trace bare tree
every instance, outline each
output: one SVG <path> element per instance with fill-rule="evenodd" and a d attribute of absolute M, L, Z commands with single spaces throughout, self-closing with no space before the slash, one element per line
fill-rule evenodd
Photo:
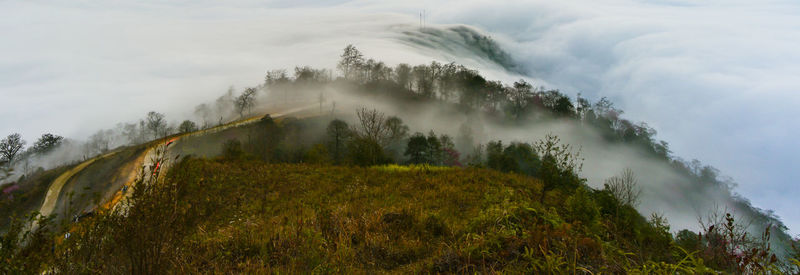
<path fill-rule="evenodd" d="M 638 184 L 638 182 L 631 168 L 626 168 L 619 174 L 611 177 L 605 180 L 604 188 L 612 194 L 621 204 L 633 207 L 638 206 L 640 196 L 642 191 Z"/>
<path fill-rule="evenodd" d="M 359 133 L 364 137 L 378 143 L 378 144 L 385 145 L 389 138 L 389 130 L 386 124 L 386 119 L 384 114 L 374 109 L 368 109 L 363 107 L 356 112 L 360 125 Z"/>
<path fill-rule="evenodd" d="M 234 103 L 237 111 L 240 115 L 241 118 L 243 118 L 245 113 L 249 114 L 251 110 L 255 103 L 255 94 L 257 90 L 254 88 L 246 88 L 242 94 L 235 99 Z"/>
<path fill-rule="evenodd" d="M 165 117 L 163 114 L 153 111 L 152 111 L 147 114 L 146 122 L 146 126 L 149 131 L 154 134 L 154 138 L 157 138 L 166 135 L 166 122 Z"/>
<path fill-rule="evenodd" d="M 87 150 L 89 155 L 100 154 L 107 152 L 110 148 L 109 147 L 111 135 L 113 134 L 113 130 L 100 130 L 96 132 L 96 133 L 89 137 L 89 140 L 87 144 Z"/>
<path fill-rule="evenodd" d="M 8 136 L 0 142 L 0 163 L 5 163 L 10 167 L 13 163 L 18 154 L 22 149 L 26 143 L 21 137 L 20 133 L 15 133 Z"/>
<path fill-rule="evenodd" d="M 125 123 L 121 125 L 121 129 L 120 131 L 122 136 L 126 139 L 128 144 L 137 144 L 141 143 L 145 140 L 142 136 L 141 130 L 139 128 L 137 123 Z"/>

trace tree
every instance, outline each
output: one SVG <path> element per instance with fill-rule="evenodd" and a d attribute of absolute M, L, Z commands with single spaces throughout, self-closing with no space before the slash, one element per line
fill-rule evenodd
<path fill-rule="evenodd" d="M 107 152 L 109 149 L 110 139 L 113 132 L 112 130 L 100 130 L 96 132 L 96 133 L 89 137 L 89 141 L 86 145 L 87 149 L 89 155 L 100 154 Z"/>
<path fill-rule="evenodd" d="M 533 95 L 532 89 L 532 85 L 521 78 L 518 82 L 514 82 L 513 87 L 509 89 L 509 99 L 511 104 L 510 109 L 512 116 L 516 119 L 520 118 L 524 112 L 529 102 Z"/>
<path fill-rule="evenodd" d="M 373 140 L 362 136 L 358 136 L 350 140 L 349 147 L 350 160 L 354 165 L 363 166 L 368 166 L 385 164 L 390 163 L 390 159 L 385 154 L 382 146 Z"/>
<path fill-rule="evenodd" d="M 423 164 L 440 165 L 457 166 L 461 165 L 459 161 L 460 154 L 454 149 L 454 145 L 451 138 L 445 134 L 437 137 L 432 130 L 427 137 L 418 132 L 411 136 L 408 141 L 404 155 L 410 158 L 407 162 L 414 164 Z"/>
<path fill-rule="evenodd" d="M 127 143 L 132 145 L 137 144 L 144 142 L 146 138 L 143 130 L 144 126 L 138 126 L 140 125 L 144 125 L 144 122 L 140 120 L 139 124 L 135 123 L 126 123 L 122 125 L 121 134 L 127 139 Z"/>
<path fill-rule="evenodd" d="M 153 111 L 152 111 L 147 114 L 146 121 L 146 126 L 148 130 L 152 133 L 154 138 L 157 138 L 166 135 L 166 122 L 165 117 L 163 114 Z"/>
<path fill-rule="evenodd" d="M 600 216 L 599 208 L 589 194 L 587 188 L 578 188 L 575 193 L 566 200 L 565 203 L 569 212 L 569 215 L 572 220 L 579 221 L 585 225 L 590 226 L 596 222 Z"/>
<path fill-rule="evenodd" d="M 600 116 L 615 120 L 623 113 L 623 111 L 614 107 L 614 105 L 607 97 L 603 97 L 597 101 L 594 105 L 593 109 L 595 113 Z"/>
<path fill-rule="evenodd" d="M 552 106 L 552 110 L 556 115 L 565 116 L 569 116 L 573 114 L 574 114 L 574 107 L 569 97 L 562 95 L 556 100 L 556 101 L 553 107 Z"/>
<path fill-rule="evenodd" d="M 179 133 L 186 133 L 193 132 L 198 130 L 196 123 L 190 120 L 185 120 L 180 124 L 178 129 L 179 131 Z"/>
<path fill-rule="evenodd" d="M 236 98 L 234 102 L 237 111 L 240 115 L 240 119 L 244 117 L 245 112 L 249 113 L 255 103 L 255 94 L 257 90 L 254 88 L 246 88 L 241 95 Z"/>
<path fill-rule="evenodd" d="M 338 69 L 341 70 L 345 78 L 350 79 L 354 79 L 358 70 L 364 62 L 363 54 L 351 44 L 346 46 L 342 55 L 341 54 L 341 59 L 337 66 Z"/>
<path fill-rule="evenodd" d="M 330 122 L 327 128 L 328 144 L 330 149 L 329 150 L 332 156 L 334 162 L 338 164 L 341 163 L 345 155 L 347 142 L 351 135 L 351 133 L 346 122 L 337 119 Z"/>
<path fill-rule="evenodd" d="M 8 167 L 12 166 L 15 159 L 26 143 L 21 137 L 20 133 L 15 133 L 9 135 L 0 142 L 0 162 L 6 163 Z"/>
<path fill-rule="evenodd" d="M 412 74 L 415 80 L 416 86 L 416 92 L 421 95 L 429 98 L 433 98 L 435 94 L 433 92 L 433 82 L 431 68 L 425 65 L 419 65 L 412 68 Z"/>
<path fill-rule="evenodd" d="M 294 77 L 295 84 L 304 83 L 322 83 L 329 80 L 329 74 L 328 70 L 324 69 L 315 69 L 309 66 L 303 66 L 301 67 L 295 67 L 294 72 L 295 70 Z"/>
<path fill-rule="evenodd" d="M 457 74 L 461 90 L 460 103 L 465 106 L 472 107 L 479 107 L 482 105 L 485 98 L 485 89 L 487 86 L 487 82 L 477 71 L 464 68 L 460 68 Z"/>
<path fill-rule="evenodd" d="M 515 172 L 533 176 L 537 176 L 541 163 L 539 157 L 534 149 L 530 144 L 514 142 L 504 147 L 501 141 L 487 143 L 487 167 L 505 172 Z"/>
<path fill-rule="evenodd" d="M 544 204 L 546 193 L 555 189 L 562 189 L 570 191 L 580 186 L 583 181 L 578 175 L 582 167 L 582 160 L 579 152 L 574 152 L 569 144 L 560 144 L 560 139 L 554 135 L 548 134 L 545 138 L 536 142 L 534 146 L 538 154 L 542 159 L 542 163 L 538 173 L 540 178 L 543 182 L 543 187 L 540 196 L 540 203 Z"/>
<path fill-rule="evenodd" d="M 357 110 L 356 114 L 359 121 L 359 131 L 362 137 L 373 141 L 381 146 L 385 146 L 388 140 L 389 134 L 389 130 L 386 125 L 386 120 L 384 114 L 374 109 L 363 108 Z"/>
<path fill-rule="evenodd" d="M 488 110 L 486 111 L 495 112 L 500 105 L 508 99 L 507 91 L 503 86 L 502 82 L 498 81 L 487 81 L 485 85 L 484 102 L 484 107 Z"/>
<path fill-rule="evenodd" d="M 487 159 L 486 162 L 487 167 L 504 172 L 519 172 L 519 168 L 518 165 L 514 159 L 504 153 L 504 149 L 502 141 L 491 141 L 487 143 L 486 148 Z"/>
<path fill-rule="evenodd" d="M 582 121 L 586 119 L 588 111 L 590 111 L 591 107 L 591 105 L 587 99 L 582 97 L 580 92 L 579 94 L 578 92 L 576 99 L 576 110 L 577 118 Z"/>
<path fill-rule="evenodd" d="M 390 116 L 386 121 L 386 126 L 388 133 L 388 138 L 392 141 L 397 141 L 402 139 L 406 137 L 409 130 L 408 126 L 404 125 L 403 120 L 395 116 Z"/>
<path fill-rule="evenodd" d="M 438 87 L 440 98 L 445 101 L 449 101 L 453 96 L 453 94 L 457 85 L 456 81 L 454 81 L 456 76 L 459 71 L 460 67 L 453 62 L 445 64 L 440 67 L 437 74 L 437 79 Z"/>
<path fill-rule="evenodd" d="M 446 135 L 439 135 L 439 142 L 441 146 L 439 156 L 440 157 L 439 164 L 447 166 L 463 166 L 460 162 L 460 154 L 455 148 L 455 144 L 450 136 Z"/>
<path fill-rule="evenodd" d="M 288 83 L 290 81 L 286 70 L 282 69 L 278 69 L 280 70 L 274 70 L 268 71 L 265 77 L 265 86 L 270 86 Z"/>
<path fill-rule="evenodd" d="M 277 125 L 272 117 L 268 114 L 260 119 L 257 124 L 258 125 L 253 132 L 253 139 L 259 142 L 251 142 L 247 145 L 252 147 L 251 151 L 257 154 L 265 160 L 269 161 L 275 158 L 279 155 L 279 146 L 284 139 L 286 133 L 282 128 Z"/>
<path fill-rule="evenodd" d="M 408 64 L 402 63 L 397 65 L 394 71 L 395 80 L 402 88 L 410 90 L 411 86 L 412 68 Z"/>
<path fill-rule="evenodd" d="M 405 125 L 401 119 L 395 116 L 391 116 L 386 120 L 387 136 L 387 153 L 394 158 L 398 158 L 403 146 L 402 142 L 408 134 L 409 128 Z"/>
<path fill-rule="evenodd" d="M 430 164 L 436 165 L 440 165 L 443 161 L 443 145 L 440 140 L 431 129 L 428 135 L 427 139 L 428 145 L 428 159 L 430 160 Z"/>
<path fill-rule="evenodd" d="M 428 139 L 421 133 L 417 132 L 409 138 L 404 155 L 409 158 L 408 162 L 414 164 L 432 163 L 432 161 L 429 157 L 429 149 Z"/>
<path fill-rule="evenodd" d="M 41 136 L 33 145 L 32 149 L 33 153 L 41 155 L 45 154 L 57 147 L 62 143 L 64 138 L 60 136 L 47 133 Z"/>
<path fill-rule="evenodd" d="M 642 191 L 638 185 L 638 181 L 630 168 L 625 168 L 619 175 L 613 176 L 605 180 L 604 189 L 608 191 L 623 205 L 627 205 L 635 208 L 639 202 L 639 197 Z"/>
<path fill-rule="evenodd" d="M 366 74 L 364 78 L 365 78 L 366 82 L 375 82 L 383 80 L 387 80 L 391 74 L 391 68 L 386 66 L 384 62 L 380 61 L 376 61 L 370 58 L 364 65 L 361 71 Z"/>

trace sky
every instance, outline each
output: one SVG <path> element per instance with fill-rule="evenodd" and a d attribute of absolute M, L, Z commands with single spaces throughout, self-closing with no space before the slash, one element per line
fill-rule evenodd
<path fill-rule="evenodd" d="M 425 10 L 429 26 L 463 24 L 473 26 L 491 35 L 528 70 L 528 77 L 538 84 L 594 99 L 607 96 L 625 111 L 624 118 L 645 122 L 658 131 L 657 138 L 668 141 L 675 155 L 712 165 L 739 184 L 735 189 L 759 208 L 772 209 L 796 233 L 800 227 L 800 213 L 797 209 L 799 166 L 795 156 L 799 154 L 800 110 L 800 44 L 800 1 L 632 1 L 628 0 L 528 1 L 196 1 L 0 1 L 0 101 L 0 136 L 19 131 L 29 142 L 47 131 L 81 140 L 102 128 L 112 128 L 118 122 L 137 120 L 150 110 L 158 110 L 174 121 L 189 117 L 195 105 L 212 100 L 232 86 L 238 89 L 260 83 L 266 70 L 304 65 L 333 68 L 343 46 L 352 43 L 369 56 L 391 63 L 422 63 L 434 59 L 477 65 L 466 57 L 460 58 L 417 49 L 401 42 L 400 31 L 417 28 L 419 11 Z M 488 74 L 508 81 L 516 77 L 486 69 Z"/>

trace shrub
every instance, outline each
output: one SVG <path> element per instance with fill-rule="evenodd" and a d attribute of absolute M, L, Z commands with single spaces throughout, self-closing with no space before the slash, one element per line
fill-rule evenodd
<path fill-rule="evenodd" d="M 349 146 L 349 158 L 351 163 L 358 166 L 367 166 L 387 164 L 392 161 L 386 155 L 381 145 L 372 139 L 361 137 L 357 137 L 350 140 Z"/>
<path fill-rule="evenodd" d="M 591 226 L 595 224 L 599 217 L 599 208 L 591 198 L 588 193 L 585 187 L 582 187 L 577 189 L 575 193 L 566 200 L 566 206 L 569 212 L 570 218 L 575 221 L 579 221 L 586 226 Z"/>
<path fill-rule="evenodd" d="M 319 164 L 328 164 L 333 163 L 327 149 L 324 145 L 320 144 L 315 144 L 311 149 L 306 152 L 304 159 L 306 163 Z"/>
<path fill-rule="evenodd" d="M 244 154 L 241 143 L 238 139 L 230 139 L 223 143 L 223 148 L 222 153 L 223 157 L 231 159 L 234 159 L 241 158 Z"/>

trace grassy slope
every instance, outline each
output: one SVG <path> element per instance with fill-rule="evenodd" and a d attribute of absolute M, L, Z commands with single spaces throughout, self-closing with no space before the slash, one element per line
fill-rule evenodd
<path fill-rule="evenodd" d="M 4 231 L 8 225 L 14 217 L 20 218 L 33 212 L 39 210 L 50 183 L 61 174 L 75 166 L 76 165 L 66 165 L 45 171 L 38 171 L 33 173 L 25 179 L 20 181 L 21 188 L 13 193 L 14 197 L 13 199 L 4 198 L 0 199 L 0 232 Z"/>
<path fill-rule="evenodd" d="M 591 232 L 598 232 L 599 223 L 586 226 L 565 220 L 564 198 L 554 191 L 548 199 L 549 210 L 538 204 L 540 181 L 528 177 L 482 169 L 410 169 L 319 166 L 299 164 L 271 164 L 249 161 L 221 161 L 190 159 L 176 166 L 170 173 L 170 181 L 188 183 L 183 199 L 204 218 L 185 240 L 179 262 L 181 271 L 222 272 L 287 271 L 294 272 L 324 271 L 349 272 L 381 271 L 402 273 L 413 272 L 463 272 L 495 270 L 517 271 L 570 271 L 581 266 L 593 270 L 620 271 L 629 263 L 620 250 Z"/>

